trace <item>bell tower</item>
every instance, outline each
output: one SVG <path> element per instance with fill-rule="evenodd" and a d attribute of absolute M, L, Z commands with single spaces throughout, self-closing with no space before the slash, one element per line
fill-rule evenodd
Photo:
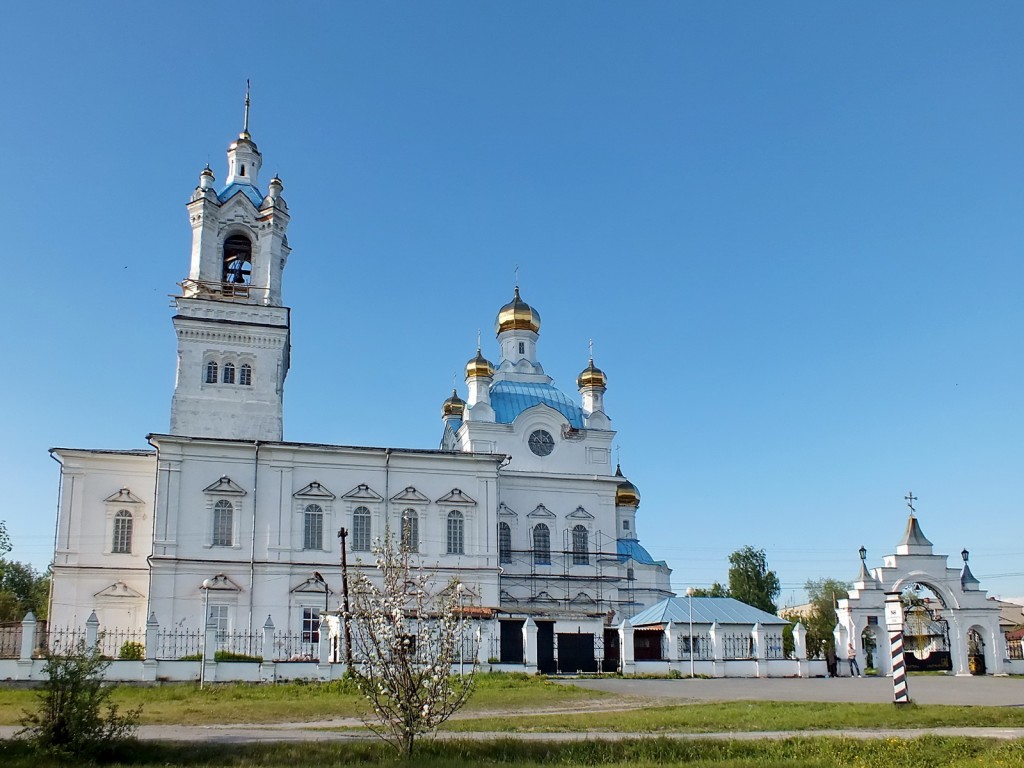
<path fill-rule="evenodd" d="M 173 318 L 178 347 L 178 366 L 171 411 L 170 433 L 183 436 L 280 441 L 283 437 L 283 388 L 289 365 L 290 341 L 290 309 L 282 305 L 281 278 L 290 251 L 286 233 L 290 217 L 279 177 L 270 179 L 265 196 L 258 187 L 262 156 L 249 131 L 250 96 L 247 83 L 243 129 L 227 150 L 228 171 L 225 185 L 218 192 L 213 172 L 207 165 L 187 206 L 193 234 L 190 271 L 174 301 L 176 312 Z"/>

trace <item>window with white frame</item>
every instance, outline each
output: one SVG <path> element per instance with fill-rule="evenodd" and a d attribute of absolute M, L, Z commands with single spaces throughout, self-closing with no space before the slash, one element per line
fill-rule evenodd
<path fill-rule="evenodd" d="M 221 604 L 211 604 L 209 607 L 209 619 L 208 624 L 215 627 L 216 638 L 218 642 L 222 642 L 226 640 L 229 633 L 229 606 Z"/>
<path fill-rule="evenodd" d="M 370 551 L 371 543 L 371 518 L 370 511 L 367 507 L 361 506 L 353 510 L 352 521 L 352 551 Z"/>
<path fill-rule="evenodd" d="M 499 563 L 512 563 L 511 529 L 508 523 L 500 522 L 498 528 L 498 537 Z"/>
<path fill-rule="evenodd" d="M 252 367 L 248 364 L 242 364 L 239 370 L 239 385 L 244 386 L 251 386 L 252 382 Z"/>
<path fill-rule="evenodd" d="M 418 513 L 413 509 L 407 509 L 402 512 L 401 527 L 401 546 L 406 552 L 418 553 L 418 540 L 419 536 L 418 525 Z"/>
<path fill-rule="evenodd" d="M 234 364 L 229 362 L 223 366 L 223 383 L 228 384 L 235 384 L 235 368 Z"/>
<path fill-rule="evenodd" d="M 212 360 L 207 362 L 205 372 L 205 383 L 214 384 L 218 382 L 218 366 L 217 362 Z"/>
<path fill-rule="evenodd" d="M 533 530 L 533 538 L 534 560 L 534 565 L 550 565 L 551 561 L 550 548 L 550 531 L 547 525 L 543 523 L 538 523 Z"/>
<path fill-rule="evenodd" d="M 112 553 L 130 554 L 132 550 L 133 517 L 130 511 L 122 509 L 115 514 L 113 522 Z"/>
<path fill-rule="evenodd" d="M 588 529 L 583 525 L 577 525 L 572 529 L 573 565 L 584 565 L 589 564 L 588 537 Z"/>
<path fill-rule="evenodd" d="M 455 509 L 448 514 L 447 525 L 447 554 L 464 554 L 464 515 Z"/>
<path fill-rule="evenodd" d="M 233 514 L 234 510 L 231 501 L 222 499 L 216 502 L 213 509 L 213 526 L 211 544 L 217 546 L 229 547 L 233 546 L 233 531 L 234 519 Z"/>
<path fill-rule="evenodd" d="M 322 508 L 317 504 L 308 504 L 304 510 L 304 543 L 303 548 L 307 550 L 316 550 L 323 549 L 323 529 L 324 513 Z"/>
<path fill-rule="evenodd" d="M 319 643 L 320 610 L 312 608 L 302 608 L 302 615 L 301 640 L 304 643 Z"/>

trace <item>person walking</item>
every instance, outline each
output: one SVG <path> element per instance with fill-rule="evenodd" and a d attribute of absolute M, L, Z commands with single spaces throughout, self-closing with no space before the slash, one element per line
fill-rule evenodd
<path fill-rule="evenodd" d="M 851 677 L 855 676 L 858 677 L 862 677 L 856 655 L 856 652 L 853 644 L 849 642 L 847 651 Z"/>

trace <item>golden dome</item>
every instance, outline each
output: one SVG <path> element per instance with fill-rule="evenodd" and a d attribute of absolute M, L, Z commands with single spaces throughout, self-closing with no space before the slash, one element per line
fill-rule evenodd
<path fill-rule="evenodd" d="M 615 475 L 623 478 L 623 482 L 619 483 L 616 490 L 616 506 L 638 507 L 640 503 L 640 495 L 637 487 L 624 478 L 618 464 Z"/>
<path fill-rule="evenodd" d="M 593 358 L 590 358 L 588 367 L 581 372 L 577 379 L 577 385 L 579 389 L 599 387 L 599 388 L 607 388 L 607 378 L 603 371 L 602 371 L 594 365 Z"/>
<path fill-rule="evenodd" d="M 492 364 L 482 356 L 480 348 L 478 348 L 476 356 L 466 364 L 465 375 L 467 379 L 480 377 L 487 378 L 493 377 L 494 373 L 494 368 Z"/>
<path fill-rule="evenodd" d="M 512 330 L 528 330 L 538 334 L 541 324 L 540 316 L 537 311 L 521 300 L 518 287 L 516 287 L 512 301 L 502 307 L 499 311 L 496 322 L 496 334 Z"/>
<path fill-rule="evenodd" d="M 457 392 L 454 388 L 452 394 L 442 405 L 442 418 L 453 416 L 461 418 L 465 409 L 465 402 L 457 396 Z"/>

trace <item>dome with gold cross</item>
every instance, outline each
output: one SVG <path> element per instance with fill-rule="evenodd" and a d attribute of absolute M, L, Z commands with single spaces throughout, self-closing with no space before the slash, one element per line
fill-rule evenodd
<path fill-rule="evenodd" d="M 577 379 L 577 387 L 582 390 L 588 388 L 607 388 L 607 375 L 594 365 L 593 357 L 591 357 L 588 366 L 579 375 Z"/>
<path fill-rule="evenodd" d="M 623 479 L 617 486 L 616 493 L 616 506 L 638 507 L 640 503 L 640 495 L 637 487 L 626 479 L 622 474 L 620 465 L 617 465 L 615 476 Z"/>
<path fill-rule="evenodd" d="M 496 335 L 507 331 L 516 330 L 527 330 L 538 334 L 541 324 L 540 314 L 521 299 L 518 287 L 515 287 L 513 300 L 502 307 L 497 316 L 495 329 Z"/>
<path fill-rule="evenodd" d="M 461 419 L 464 413 L 466 404 L 458 395 L 456 390 L 453 387 L 452 395 L 443 402 L 442 407 L 442 418 L 453 416 Z"/>
<path fill-rule="evenodd" d="M 494 376 L 494 367 L 487 359 L 483 357 L 480 348 L 478 347 L 476 356 L 466 363 L 465 374 L 466 379 L 475 378 L 489 378 Z"/>

